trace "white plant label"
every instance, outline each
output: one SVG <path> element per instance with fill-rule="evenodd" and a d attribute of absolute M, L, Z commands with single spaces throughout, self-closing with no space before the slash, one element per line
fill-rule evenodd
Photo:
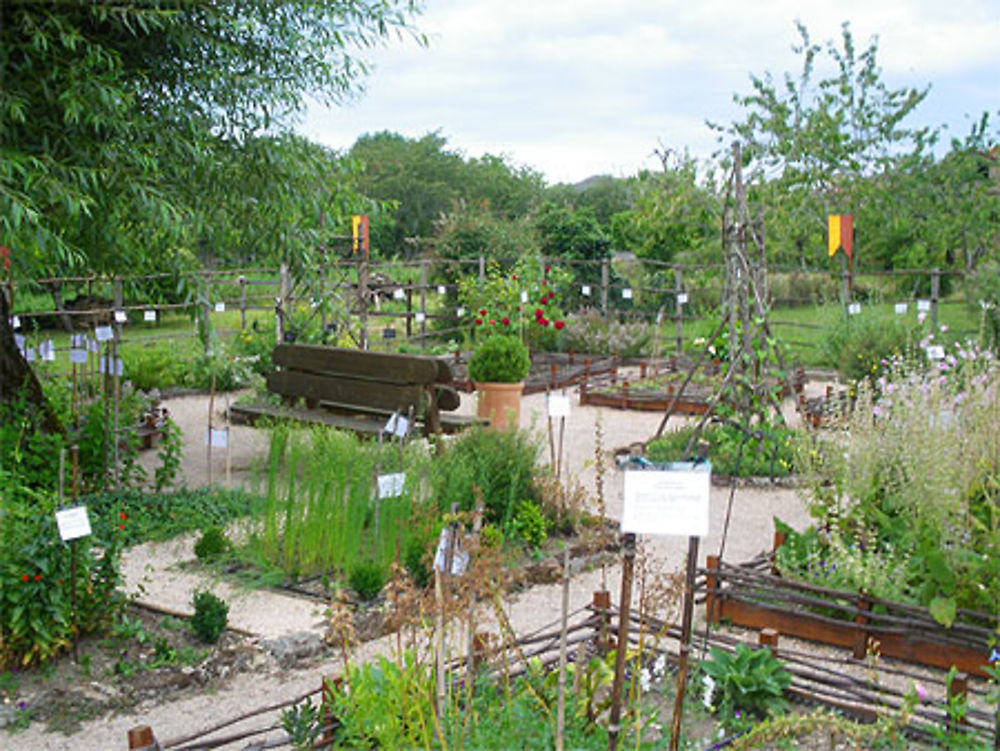
<path fill-rule="evenodd" d="M 632 299 L 633 296 L 633 292 L 631 288 L 624 288 L 622 291 L 622 299 Z"/>
<path fill-rule="evenodd" d="M 469 554 L 460 547 L 460 541 L 456 539 L 454 548 L 452 552 L 451 570 L 450 573 L 455 576 L 462 576 L 467 569 L 469 561 Z M 436 549 L 434 560 L 434 568 L 441 572 L 445 572 L 447 558 L 448 536 L 448 528 L 443 529 L 439 538 L 439 543 Z"/>
<path fill-rule="evenodd" d="M 621 527 L 622 532 L 645 534 L 707 537 L 709 529 L 710 464 L 699 464 L 678 463 L 665 470 L 626 470 L 624 477 L 624 500 Z"/>
<path fill-rule="evenodd" d="M 95 337 L 97 341 L 102 342 L 111 340 L 114 336 L 113 331 L 111 326 L 97 326 L 95 330 Z"/>
<path fill-rule="evenodd" d="M 69 357 L 71 363 L 76 364 L 85 364 L 87 361 L 87 353 L 86 349 L 79 349 L 75 348 L 70 350 Z"/>
<path fill-rule="evenodd" d="M 417 312 L 414 317 L 416 323 L 424 323 L 426 319 L 425 313 L 421 312 Z"/>
<path fill-rule="evenodd" d="M 591 296 L 591 285 L 581 285 L 581 295 L 587 297 Z"/>
<path fill-rule="evenodd" d="M 398 473 L 392 473 L 378 476 L 377 480 L 378 496 L 379 499 L 398 497 L 402 495 L 405 487 L 406 474 L 402 472 Z"/>
<path fill-rule="evenodd" d="M 219 301 L 214 304 L 214 311 L 217 313 L 221 313 L 225 312 L 226 308 L 226 304 L 222 301 Z"/>
<path fill-rule="evenodd" d="M 399 300 L 405 299 L 405 292 L 402 288 L 398 288 L 394 290 L 393 295 L 394 299 Z"/>
<path fill-rule="evenodd" d="M 895 313 L 897 315 L 906 315 L 908 308 L 908 304 L 904 302 L 902 303 L 896 303 L 894 307 Z"/>
<path fill-rule="evenodd" d="M 926 348 L 926 352 L 929 359 L 933 361 L 940 361 L 944 359 L 945 355 L 945 351 L 943 345 L 931 345 Z"/>
<path fill-rule="evenodd" d="M 23 354 L 25 349 L 26 343 L 25 336 L 18 334 L 14 335 L 15 344 L 18 350 Z"/>
<path fill-rule="evenodd" d="M 21 322 L 19 316 L 14 315 L 11 319 L 11 326 L 14 330 L 21 328 Z"/>
<path fill-rule="evenodd" d="M 929 300 L 917 300 L 917 308 L 918 312 L 929 312 L 931 308 L 931 304 Z"/>
<path fill-rule="evenodd" d="M 458 317 L 461 317 L 465 315 L 465 309 L 461 307 L 456 308 L 456 313 Z"/>
<path fill-rule="evenodd" d="M 386 425 L 383 429 L 383 432 L 388 433 L 396 437 L 401 438 L 405 437 L 408 433 L 409 429 L 409 421 L 407 417 L 394 413 L 388 420 Z"/>
<path fill-rule="evenodd" d="M 127 322 L 127 313 L 123 310 L 115 310 L 114 313 L 114 319 L 116 323 L 123 324 Z"/>
<path fill-rule="evenodd" d="M 91 535 L 92 531 L 86 506 L 77 506 L 70 508 L 56 511 L 55 515 L 60 536 L 63 541 L 68 541 Z"/>
<path fill-rule="evenodd" d="M 49 362 L 55 361 L 55 349 L 53 341 L 51 339 L 45 341 L 39 348 L 43 360 Z"/>
<path fill-rule="evenodd" d="M 206 440 L 207 444 L 213 448 L 226 448 L 228 445 L 228 436 L 229 432 L 228 428 L 217 429 L 213 428 L 207 428 Z"/>
<path fill-rule="evenodd" d="M 439 285 L 437 288 L 437 292 L 442 295 L 446 294 L 446 289 L 445 285 Z"/>
<path fill-rule="evenodd" d="M 87 348 L 90 352 L 97 353 L 99 352 L 99 345 L 98 341 L 94 340 L 88 340 L 87 343 Z"/>
<path fill-rule="evenodd" d="M 656 325 L 658 326 L 662 324 L 664 313 L 662 309 L 661 308 L 658 312 L 656 320 Z"/>
<path fill-rule="evenodd" d="M 688 293 L 679 293 L 676 299 L 678 305 L 683 305 L 688 303 Z"/>
<path fill-rule="evenodd" d="M 568 418 L 570 415 L 570 397 L 566 395 L 550 394 L 547 399 L 548 416 L 554 418 Z"/>
<path fill-rule="evenodd" d="M 525 291 L 521 291 L 520 295 L 520 299 L 522 303 L 527 303 L 529 298 L 528 295 L 529 294 Z"/>
<path fill-rule="evenodd" d="M 24 357 L 27 362 L 33 362 L 37 360 L 35 348 L 31 347 L 28 347 L 24 353 Z"/>
<path fill-rule="evenodd" d="M 156 322 L 156 310 L 145 310 L 143 314 L 143 320 L 146 322 Z"/>
<path fill-rule="evenodd" d="M 123 362 L 119 357 L 113 361 L 108 357 L 104 356 L 99 359 L 99 374 L 116 376 L 121 377 L 123 374 Z"/>
<path fill-rule="evenodd" d="M 851 315 L 856 315 L 860 314 L 861 310 L 861 304 L 857 302 L 853 302 L 848 305 L 848 313 Z"/>

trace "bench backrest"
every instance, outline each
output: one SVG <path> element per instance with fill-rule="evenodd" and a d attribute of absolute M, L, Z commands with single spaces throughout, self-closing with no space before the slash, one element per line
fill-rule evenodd
<path fill-rule="evenodd" d="M 445 361 L 433 357 L 364 351 L 309 345 L 280 344 L 273 350 L 273 362 L 279 369 L 266 376 L 268 391 L 287 397 L 300 397 L 312 402 L 327 402 L 371 408 L 377 410 L 398 410 L 405 412 L 411 405 L 419 410 L 424 393 L 433 393 L 435 385 L 445 385 L 452 381 L 451 369 Z"/>

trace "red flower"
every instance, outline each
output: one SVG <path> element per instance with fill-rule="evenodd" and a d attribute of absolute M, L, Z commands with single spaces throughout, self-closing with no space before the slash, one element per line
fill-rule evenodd
<path fill-rule="evenodd" d="M 480 316 L 485 317 L 487 314 L 487 310 L 484 308 L 479 311 Z"/>
<path fill-rule="evenodd" d="M 510 321 L 509 317 L 503 317 L 501 321 L 504 326 L 508 326 L 510 325 Z"/>
<path fill-rule="evenodd" d="M 543 286 L 547 286 L 547 281 L 543 279 L 541 282 L 542 287 Z"/>
<path fill-rule="evenodd" d="M 28 582 L 30 578 L 28 574 L 24 574 L 22 577 L 22 581 L 24 582 Z"/>
<path fill-rule="evenodd" d="M 475 324 L 476 326 L 480 326 L 483 324 L 483 320 L 481 318 L 477 318 L 476 320 L 475 318 Z"/>
<path fill-rule="evenodd" d="M 122 512 L 121 514 L 120 512 L 120 519 L 122 520 L 126 520 L 127 518 L 127 517 L 126 513 Z"/>
<path fill-rule="evenodd" d="M 549 326 L 549 320 L 544 318 L 540 318 L 538 322 L 543 326 Z"/>
<path fill-rule="evenodd" d="M 40 574 L 36 574 L 34 578 L 36 582 L 37 582 L 41 581 L 41 577 L 42 578 Z"/>
<path fill-rule="evenodd" d="M 548 294 L 548 298 L 550 302 L 551 301 L 555 299 L 555 295 L 554 292 L 550 291 Z"/>
<path fill-rule="evenodd" d="M 120 525 L 119 526 L 120 530 L 124 530 L 126 525 L 122 524 Z"/>
<path fill-rule="evenodd" d="M 495 318 L 490 320 L 490 325 L 493 326 L 497 325 L 496 324 Z"/>
<path fill-rule="evenodd" d="M 541 308 L 537 308 L 534 313 L 536 319 L 540 319 L 543 316 L 544 312 Z"/>
<path fill-rule="evenodd" d="M 547 297 L 543 296 L 540 300 L 540 304 L 543 305 L 547 305 L 548 300 Z"/>
<path fill-rule="evenodd" d="M 550 266 L 545 266 L 545 273 L 548 273 L 550 270 Z"/>
<path fill-rule="evenodd" d="M 565 322 L 561 320 L 554 322 L 554 327 L 558 330 L 563 330 L 565 326 Z"/>
<path fill-rule="evenodd" d="M 516 274 L 512 274 L 511 276 L 511 280 L 516 281 L 517 281 L 517 276 Z"/>

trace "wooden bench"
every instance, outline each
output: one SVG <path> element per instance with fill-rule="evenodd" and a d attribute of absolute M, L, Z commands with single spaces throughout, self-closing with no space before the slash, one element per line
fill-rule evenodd
<path fill-rule="evenodd" d="M 378 433 L 385 426 L 387 417 L 395 412 L 406 415 L 411 411 L 426 433 L 450 432 L 480 422 L 477 418 L 455 415 L 441 415 L 459 408 L 461 398 L 452 386 L 453 375 L 447 361 L 433 357 L 374 352 L 309 345 L 281 344 L 272 351 L 275 370 L 266 376 L 268 391 L 282 397 L 285 404 L 281 407 L 266 405 L 235 406 L 230 409 L 234 417 L 252 420 L 261 416 L 292 419 L 334 426 L 365 433 Z M 304 402 L 305 410 L 296 405 L 300 400 Z"/>

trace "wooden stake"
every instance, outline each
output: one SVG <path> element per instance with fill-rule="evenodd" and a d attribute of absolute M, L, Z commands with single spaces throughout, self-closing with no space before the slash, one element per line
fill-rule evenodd
<path fill-rule="evenodd" d="M 615 751 L 618 745 L 619 733 L 621 729 L 621 705 L 623 689 L 625 661 L 628 643 L 631 592 L 636 546 L 636 535 L 632 533 L 625 533 L 623 543 L 623 557 L 621 591 L 614 680 L 613 684 L 608 731 L 608 751 Z"/>
<path fill-rule="evenodd" d="M 569 546 L 564 544 L 563 555 L 562 592 L 558 687 L 556 751 L 564 751 L 566 674 L 567 652 L 567 627 L 569 604 L 569 584 L 570 580 L 569 563 Z"/>
<path fill-rule="evenodd" d="M 682 630 L 679 651 L 678 672 L 677 676 L 675 702 L 669 751 L 677 751 L 681 727 L 684 695 L 686 690 L 687 675 L 691 642 L 694 599 L 695 573 L 699 542 L 699 537 L 691 536 L 689 540 L 682 621 Z"/>

